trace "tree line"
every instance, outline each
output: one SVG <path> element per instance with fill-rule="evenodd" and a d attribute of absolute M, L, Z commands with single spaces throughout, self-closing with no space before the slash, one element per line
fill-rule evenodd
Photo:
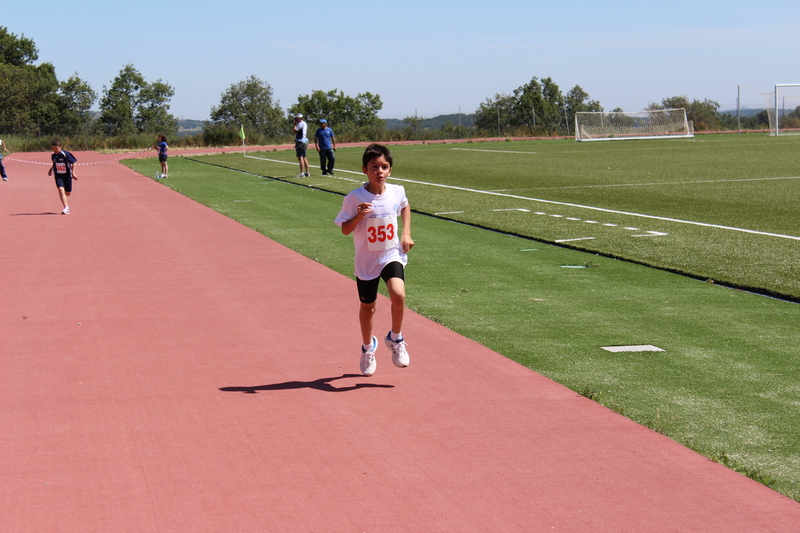
<path fill-rule="evenodd" d="M 33 40 L 11 33 L 0 25 L 0 133 L 20 136 L 33 150 L 37 139 L 59 136 L 72 139 L 73 144 L 94 148 L 131 148 L 147 144 L 155 134 L 165 134 L 175 143 L 216 146 L 241 143 L 240 132 L 243 127 L 249 144 L 264 144 L 289 141 L 291 137 L 291 116 L 301 112 L 311 124 L 325 117 L 341 141 L 379 141 L 473 137 L 570 135 L 576 112 L 604 110 L 578 84 L 564 94 L 553 79 L 535 77 L 509 94 L 499 93 L 481 103 L 475 111 L 471 127 L 447 121 L 438 128 L 423 128 L 423 117 L 407 116 L 400 130 L 388 129 L 378 115 L 383 106 L 380 95 L 368 92 L 351 96 L 337 89 L 328 91 L 316 90 L 298 97 L 297 102 L 283 111 L 270 85 L 254 75 L 232 85 L 222 93 L 219 104 L 212 107 L 202 132 L 181 140 L 173 139 L 179 131 L 178 120 L 169 111 L 175 89 L 161 79 L 149 83 L 132 64 L 125 65 L 100 96 L 76 73 L 63 81 L 56 79 L 55 68 L 51 63 L 36 64 L 38 51 Z M 719 113 L 719 104 L 713 100 L 691 101 L 685 96 L 674 96 L 651 105 L 650 109 L 684 107 L 697 132 L 738 128 L 736 117 Z M 742 120 L 742 129 L 766 128 L 767 116 L 765 112 Z M 100 111 L 91 111 L 96 102 Z"/>

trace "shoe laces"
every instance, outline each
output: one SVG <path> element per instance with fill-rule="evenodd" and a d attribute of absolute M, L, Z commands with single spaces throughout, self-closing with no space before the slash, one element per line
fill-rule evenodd
<path fill-rule="evenodd" d="M 405 355 L 407 352 L 406 348 L 407 344 L 404 340 L 399 340 L 394 343 L 394 347 L 393 349 L 396 353 Z"/>

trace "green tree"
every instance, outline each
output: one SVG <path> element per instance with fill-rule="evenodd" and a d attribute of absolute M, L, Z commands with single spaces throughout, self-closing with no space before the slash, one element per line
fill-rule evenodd
<path fill-rule="evenodd" d="M 20 67 L 26 65 L 30 65 L 38 59 L 38 51 L 33 40 L 23 37 L 25 36 L 18 37 L 14 34 L 8 32 L 7 27 L 0 26 L 0 64 L 5 64 Z"/>
<path fill-rule="evenodd" d="M 326 92 L 318 90 L 299 96 L 296 104 L 289 108 L 289 116 L 299 113 L 303 114 L 308 122 L 315 123 L 324 118 L 334 127 L 349 129 L 371 127 L 383 127 L 385 122 L 378 118 L 378 111 L 384 108 L 380 95 L 369 93 L 363 93 L 353 97 L 345 94 L 337 89 Z"/>
<path fill-rule="evenodd" d="M 591 100 L 588 94 L 578 84 L 567 93 L 564 101 L 567 114 L 567 119 L 570 124 L 574 124 L 575 118 L 575 114 L 579 112 L 599 112 L 604 110 L 597 100 Z"/>
<path fill-rule="evenodd" d="M 558 85 L 550 77 L 542 79 L 542 105 L 541 114 L 545 127 L 552 131 L 557 131 L 565 118 L 564 112 L 565 104 L 564 97 Z"/>
<path fill-rule="evenodd" d="M 31 64 L 38 58 L 38 51 L 33 41 L 24 37 L 19 37 L 0 26 L 0 129 L 21 134 L 48 134 L 59 130 L 59 99 L 57 94 L 58 84 L 55 74 L 55 67 L 49 63 L 38 65 Z"/>
<path fill-rule="evenodd" d="M 602 109 L 599 103 L 589 99 L 589 95 L 578 86 L 572 89 L 565 100 L 558 86 L 550 77 L 540 80 L 535 76 L 528 83 L 514 90 L 512 95 L 498 94 L 492 99 L 487 98 L 486 102 L 480 104 L 475 113 L 475 128 L 485 133 L 496 132 L 504 134 L 508 128 L 533 132 L 534 128 L 551 132 L 558 132 L 565 120 L 565 106 L 569 106 L 566 112 L 581 110 Z"/>
<path fill-rule="evenodd" d="M 507 128 L 513 125 L 515 114 L 514 109 L 517 102 L 515 96 L 504 94 L 497 94 L 492 98 L 487 98 L 485 102 L 481 103 L 475 113 L 475 117 L 474 121 L 476 129 L 480 131 L 484 134 L 502 136 Z"/>
<path fill-rule="evenodd" d="M 66 135 L 71 136 L 81 132 L 88 133 L 91 116 L 90 109 L 97 99 L 97 93 L 75 73 L 67 80 L 60 83 L 59 88 L 62 103 L 61 120 L 61 127 Z"/>
<path fill-rule="evenodd" d="M 146 82 L 142 75 L 130 63 L 122 69 L 109 88 L 103 87 L 104 94 L 100 102 L 101 113 L 99 121 L 107 135 L 126 135 L 140 133 L 146 133 L 172 135 L 178 131 L 177 119 L 168 113 L 170 100 L 174 93 L 173 88 L 159 79 L 151 84 Z"/>
<path fill-rule="evenodd" d="M 367 92 L 353 97 L 346 95 L 341 91 L 335 89 L 327 92 L 319 90 L 314 91 L 309 95 L 300 95 L 296 104 L 290 107 L 288 111 L 289 117 L 297 113 L 302 113 L 308 122 L 315 123 L 324 118 L 333 126 L 348 129 L 370 127 L 383 127 L 385 122 L 378 118 L 378 113 L 383 106 L 380 96 Z"/>
<path fill-rule="evenodd" d="M 692 122 L 695 131 L 706 131 L 719 129 L 722 123 L 721 118 L 718 114 L 720 104 L 715 101 L 706 99 L 701 102 L 696 99 L 690 102 L 687 96 L 672 96 L 674 97 L 664 98 L 660 104 L 656 103 L 652 104 L 647 108 L 651 110 L 664 109 L 677 109 L 682 108 L 686 110 L 688 120 Z"/>
<path fill-rule="evenodd" d="M 403 119 L 403 123 L 407 124 L 407 127 L 405 129 L 407 134 L 411 136 L 417 136 L 423 122 L 424 118 L 416 116 L 408 116 Z"/>
<path fill-rule="evenodd" d="M 210 118 L 215 125 L 235 129 L 238 134 L 240 124 L 244 126 L 246 130 L 262 134 L 270 138 L 275 138 L 285 132 L 287 125 L 278 101 L 273 101 L 273 91 L 270 85 L 252 74 L 245 80 L 232 85 L 221 95 L 220 105 L 211 108 Z"/>

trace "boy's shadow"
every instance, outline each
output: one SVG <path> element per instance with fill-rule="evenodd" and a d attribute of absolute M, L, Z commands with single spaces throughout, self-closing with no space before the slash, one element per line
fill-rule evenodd
<path fill-rule="evenodd" d="M 338 377 L 322 378 L 312 381 L 291 381 L 280 383 L 248 387 L 239 386 L 237 387 L 223 387 L 218 390 L 228 392 L 242 392 L 246 394 L 255 394 L 261 391 L 267 391 L 290 390 L 307 388 L 327 392 L 345 392 L 355 390 L 361 388 L 393 388 L 393 385 L 387 385 L 367 383 L 358 383 L 352 386 L 342 387 L 335 387 L 329 383 L 336 380 L 348 378 L 357 378 L 363 376 L 356 374 L 346 374 Z"/>

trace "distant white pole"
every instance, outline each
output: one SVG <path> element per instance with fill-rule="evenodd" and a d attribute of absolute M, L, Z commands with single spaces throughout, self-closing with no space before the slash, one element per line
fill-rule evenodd
<path fill-rule="evenodd" d="M 738 135 L 741 135 L 741 131 L 740 110 L 740 86 L 737 86 L 737 125 Z"/>
<path fill-rule="evenodd" d="M 774 110 L 775 120 L 775 135 L 778 136 L 779 134 L 779 127 L 778 104 L 778 86 L 776 83 L 775 88 Z"/>

